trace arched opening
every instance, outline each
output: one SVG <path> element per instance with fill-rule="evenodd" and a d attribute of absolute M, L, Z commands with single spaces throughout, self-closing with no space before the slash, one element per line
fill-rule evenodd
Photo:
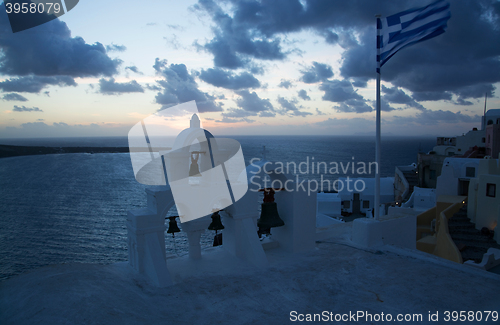
<path fill-rule="evenodd" d="M 188 255 L 189 249 L 189 244 L 187 234 L 183 230 L 180 218 L 176 218 L 177 225 L 182 231 L 173 235 L 165 231 L 164 236 L 165 244 L 166 259 Z M 215 232 L 207 229 L 201 234 L 200 245 L 202 250 L 213 246 Z M 179 215 L 177 208 L 174 201 L 169 202 L 161 215 L 165 220 L 167 230 L 169 221 L 168 217 Z M 216 209 L 224 204 L 224 199 L 217 199 L 213 201 L 213 208 Z"/>

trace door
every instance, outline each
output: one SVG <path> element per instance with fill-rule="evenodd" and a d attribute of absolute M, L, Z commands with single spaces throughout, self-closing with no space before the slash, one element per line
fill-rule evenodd
<path fill-rule="evenodd" d="M 355 214 L 360 214 L 360 194 L 358 193 L 354 193 L 353 196 L 353 204 L 352 213 Z"/>

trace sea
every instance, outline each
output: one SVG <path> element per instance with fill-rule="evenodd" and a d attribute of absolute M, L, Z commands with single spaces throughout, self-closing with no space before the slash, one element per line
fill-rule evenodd
<path fill-rule="evenodd" d="M 0 281 L 25 272 L 49 265 L 68 263 L 91 263 L 108 264 L 128 260 L 126 219 L 128 211 L 146 206 L 145 186 L 135 180 L 129 153 L 72 153 L 13 157 L 0 159 Z M 301 170 L 294 170 L 300 177 L 310 180 L 328 179 L 332 181 L 341 177 L 374 177 L 374 170 L 369 174 L 360 174 L 358 167 L 375 161 L 375 137 L 357 136 L 230 136 L 240 142 L 246 165 L 251 164 L 253 159 L 262 157 L 263 149 L 267 160 L 281 162 L 286 166 L 303 164 Z M 423 137 L 388 137 L 382 137 L 380 173 L 382 177 L 394 176 L 395 166 L 408 165 L 417 162 L 417 153 L 431 151 L 436 142 L 435 138 Z M 76 138 L 0 139 L 0 144 L 32 146 L 71 147 L 128 147 L 127 137 L 89 137 Z M 182 256 L 188 253 L 187 237 L 182 232 L 175 235 L 165 234 L 167 257 Z M 215 232 L 207 230 L 202 237 L 202 248 L 211 247 Z M 339 168 L 339 173 L 332 172 L 330 166 L 346 166 L 355 162 L 356 170 Z M 313 162 L 322 166 L 326 164 L 329 168 L 314 169 Z M 306 174 L 306 166 L 311 167 Z M 174 207 L 170 214 L 175 214 Z"/>

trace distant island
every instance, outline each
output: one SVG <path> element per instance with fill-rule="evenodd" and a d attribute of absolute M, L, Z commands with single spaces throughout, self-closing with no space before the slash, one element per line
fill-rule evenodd
<path fill-rule="evenodd" d="M 98 153 L 129 153 L 129 147 L 56 147 L 34 146 L 25 146 L 3 145 L 0 144 L 0 158 L 12 157 L 16 156 L 35 155 L 55 154 L 76 153 L 91 153 L 89 154 Z"/>

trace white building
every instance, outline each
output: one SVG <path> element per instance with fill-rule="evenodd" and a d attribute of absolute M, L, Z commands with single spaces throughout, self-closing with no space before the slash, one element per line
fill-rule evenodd
<path fill-rule="evenodd" d="M 494 124 L 499 124 L 497 123 L 500 118 L 500 109 L 491 109 L 489 110 L 488 110 L 482 120 L 481 130 L 485 130 L 487 125 Z"/>
<path fill-rule="evenodd" d="M 436 146 L 434 146 L 432 151 L 436 154 L 438 155 L 447 156 L 453 156 L 455 155 L 457 150 L 456 145 L 456 138 L 454 137 L 449 138 L 445 137 L 438 137 L 436 142 Z"/>
<path fill-rule="evenodd" d="M 471 180 L 469 192 L 468 209 L 468 216 L 475 225 L 476 229 L 480 229 L 486 227 L 495 232 L 495 240 L 500 243 L 500 231 L 498 226 L 500 223 L 500 194 L 497 188 L 500 189 L 500 168 L 498 159 L 481 159 L 479 164 L 478 175 L 477 179 Z"/>
<path fill-rule="evenodd" d="M 485 147 L 485 129 L 479 130 L 477 128 L 473 128 L 472 130 L 461 136 L 456 137 L 456 150 L 455 154 L 463 156 L 470 148 L 476 147 L 474 146 L 481 147 Z"/>
<path fill-rule="evenodd" d="M 408 201 L 407 201 L 400 206 L 403 208 L 411 208 L 416 211 L 421 212 L 426 211 L 432 207 L 436 206 L 436 191 L 437 190 L 433 189 L 414 187 L 411 195 Z"/>
<path fill-rule="evenodd" d="M 437 179 L 436 193 L 437 197 L 444 195 L 463 196 L 468 195 L 469 184 L 471 179 L 477 178 L 479 163 L 481 159 L 467 158 L 446 158 L 443 164 L 441 174 Z"/>
<path fill-rule="evenodd" d="M 343 210 L 352 213 L 371 213 L 371 211 L 374 207 L 375 182 L 375 178 L 339 178 L 339 184 L 344 184 L 343 187 L 338 186 L 340 192 L 338 192 L 343 204 Z M 389 204 L 394 202 L 394 177 L 385 177 L 380 179 L 380 204 Z"/>

